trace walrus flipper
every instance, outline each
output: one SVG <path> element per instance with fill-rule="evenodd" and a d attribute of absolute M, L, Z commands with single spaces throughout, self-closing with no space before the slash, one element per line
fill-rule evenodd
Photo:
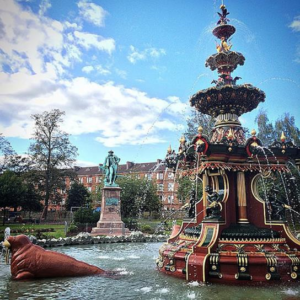
<path fill-rule="evenodd" d="M 15 277 L 13 278 L 17 280 L 24 279 L 31 279 L 35 277 L 34 274 L 31 273 L 27 271 L 22 271 Z"/>

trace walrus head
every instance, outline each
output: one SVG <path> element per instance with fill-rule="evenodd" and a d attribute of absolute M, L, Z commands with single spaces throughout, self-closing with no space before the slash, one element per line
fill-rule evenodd
<path fill-rule="evenodd" d="M 30 239 L 27 236 L 23 235 L 20 235 L 16 236 L 10 236 L 7 240 L 3 242 L 3 245 L 8 248 L 11 248 L 11 251 L 14 252 L 23 247 L 31 243 Z"/>

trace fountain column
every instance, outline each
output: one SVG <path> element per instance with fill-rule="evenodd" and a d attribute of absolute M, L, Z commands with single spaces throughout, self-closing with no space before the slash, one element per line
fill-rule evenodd
<path fill-rule="evenodd" d="M 202 179 L 203 183 L 203 207 L 204 215 L 206 215 L 207 199 L 207 194 L 205 190 L 206 186 L 209 185 L 209 181 L 207 173 L 205 172 L 203 175 Z"/>
<path fill-rule="evenodd" d="M 237 190 L 238 210 L 238 223 L 249 223 L 247 216 L 247 210 L 246 191 L 245 176 L 244 172 L 238 172 L 237 175 Z"/>

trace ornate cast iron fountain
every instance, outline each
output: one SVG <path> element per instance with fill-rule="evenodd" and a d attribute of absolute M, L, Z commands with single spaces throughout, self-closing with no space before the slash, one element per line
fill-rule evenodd
<path fill-rule="evenodd" d="M 240 65 L 244 64 L 245 59 L 242 54 L 231 50 L 230 38 L 235 32 L 235 28 L 228 23 L 227 15 L 229 14 L 225 6 L 221 5 L 220 19 L 212 32 L 220 41 L 216 54 L 211 55 L 206 61 L 206 66 L 218 72 L 219 78 L 212 82 L 215 86 L 199 91 L 190 98 L 191 105 L 200 112 L 214 117 L 216 121 L 210 139 L 201 133 L 203 128 L 199 127 L 199 132 L 189 144 L 183 137 L 180 141 L 179 152 L 168 150 L 166 161 L 168 168 L 179 169 L 182 174 L 195 179 L 195 189 L 202 183 L 204 196 L 200 199 L 189 199 L 196 211 L 191 212 L 191 204 L 188 214 L 181 227 L 175 227 L 167 243 L 161 246 L 157 263 L 158 269 L 166 274 L 186 279 L 190 281 L 228 283 L 243 280 L 247 282 L 297 281 L 300 277 L 300 243 L 291 232 L 285 220 L 285 209 L 292 209 L 286 195 L 286 199 L 279 199 L 278 192 L 274 186 L 264 192 L 265 197 L 262 197 L 258 183 L 289 172 L 287 164 L 290 159 L 296 160 L 299 168 L 300 149 L 291 142 L 287 142 L 283 134 L 280 142 L 275 142 L 265 151 L 254 130 L 248 140 L 239 120 L 239 116 L 254 109 L 265 100 L 264 92 L 250 84 L 236 84 L 240 77 L 231 78 L 231 73 Z M 197 193 L 190 193 L 196 198 Z"/>

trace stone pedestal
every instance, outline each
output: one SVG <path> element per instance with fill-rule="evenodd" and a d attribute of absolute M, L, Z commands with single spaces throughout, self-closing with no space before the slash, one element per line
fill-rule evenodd
<path fill-rule="evenodd" d="M 120 204 L 121 204 L 120 196 L 121 188 L 119 187 L 104 187 L 102 190 L 102 203 L 101 210 L 100 219 L 97 223 L 97 227 L 94 227 L 91 232 L 91 235 L 95 236 L 98 235 L 108 235 L 113 236 L 128 235 L 130 232 L 125 226 L 124 222 L 121 219 L 121 208 Z"/>

